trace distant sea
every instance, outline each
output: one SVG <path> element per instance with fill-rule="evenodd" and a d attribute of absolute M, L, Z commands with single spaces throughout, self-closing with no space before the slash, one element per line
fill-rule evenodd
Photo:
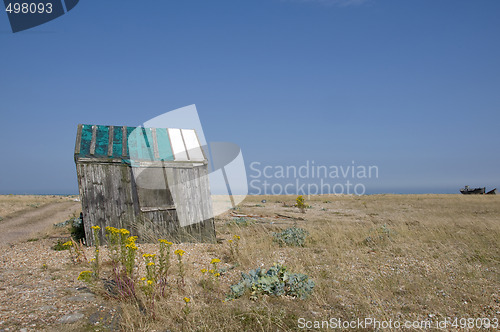
<path fill-rule="evenodd" d="M 367 188 L 365 195 L 384 194 L 459 194 L 460 185 L 455 188 L 431 188 L 433 187 L 425 188 L 385 188 L 381 189 L 371 188 Z M 0 195 L 7 195 L 11 194 L 16 195 L 79 195 L 78 191 L 70 190 L 35 190 L 18 190 L 0 190 Z M 257 195 L 260 193 L 256 191 L 249 191 L 248 195 Z M 295 195 L 296 193 L 291 194 Z"/>

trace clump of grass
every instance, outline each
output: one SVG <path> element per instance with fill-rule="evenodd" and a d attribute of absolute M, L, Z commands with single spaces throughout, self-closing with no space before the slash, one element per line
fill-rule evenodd
<path fill-rule="evenodd" d="M 59 239 L 56 244 L 52 247 L 53 250 L 58 251 L 68 250 L 71 261 L 75 264 L 81 262 L 87 261 L 82 246 L 84 245 L 80 244 L 80 245 L 73 240 L 71 238 L 69 241 L 63 242 Z"/>
<path fill-rule="evenodd" d="M 69 247 L 65 244 L 68 242 L 65 242 L 59 239 L 52 247 L 52 250 L 58 251 L 69 250 Z"/>
<path fill-rule="evenodd" d="M 385 224 L 379 227 L 370 229 L 369 234 L 363 241 L 364 244 L 369 246 L 372 247 L 379 245 L 381 245 L 387 243 L 388 241 L 392 241 L 392 237 L 395 235 L 395 231 L 394 231 L 390 229 Z"/>
<path fill-rule="evenodd" d="M 314 281 L 310 280 L 308 276 L 304 274 L 288 272 L 286 267 L 279 264 L 276 264 L 268 270 L 266 272 L 260 268 L 251 271 L 247 274 L 243 273 L 240 282 L 230 287 L 230 293 L 227 295 L 226 300 L 233 300 L 242 296 L 246 293 L 250 291 L 250 298 L 256 300 L 259 295 L 282 296 L 290 296 L 296 298 L 305 299 L 311 294 L 315 285 Z"/>
<path fill-rule="evenodd" d="M 239 257 L 239 242 L 241 238 L 239 235 L 234 235 L 233 238 L 228 240 L 229 247 L 230 251 L 230 257 L 233 261 L 237 261 Z"/>
<path fill-rule="evenodd" d="M 309 233 L 305 229 L 296 227 L 290 227 L 278 233 L 273 233 L 273 241 L 277 243 L 281 246 L 298 246 L 303 247 L 305 244 L 306 238 Z"/>
<path fill-rule="evenodd" d="M 249 226 L 255 223 L 255 222 L 253 219 L 244 217 L 235 217 L 230 221 L 225 224 L 231 225 L 244 226 Z"/>

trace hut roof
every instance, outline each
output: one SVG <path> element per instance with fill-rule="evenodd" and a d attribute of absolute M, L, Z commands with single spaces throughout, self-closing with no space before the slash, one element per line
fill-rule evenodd
<path fill-rule="evenodd" d="M 86 161 L 117 162 L 131 164 L 135 162 L 159 162 L 163 161 L 178 162 L 207 162 L 195 131 L 191 129 L 157 128 L 93 125 L 79 124 L 75 149 L 75 161 Z"/>

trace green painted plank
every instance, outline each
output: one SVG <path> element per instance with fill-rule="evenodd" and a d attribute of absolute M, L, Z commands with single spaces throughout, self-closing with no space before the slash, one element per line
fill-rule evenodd
<path fill-rule="evenodd" d="M 168 134 L 166 129 L 164 128 L 158 128 L 156 130 L 157 142 L 159 154 L 159 159 L 165 161 L 172 161 L 175 159 L 174 158 Z"/>
<path fill-rule="evenodd" d="M 136 160 L 138 156 L 137 155 L 137 147 L 136 130 L 135 132 L 136 127 L 127 127 L 127 156 L 132 160 Z"/>
<path fill-rule="evenodd" d="M 145 155 L 146 157 L 147 153 L 145 153 L 146 146 L 145 141 L 143 134 L 143 128 L 139 127 L 137 127 L 135 131 L 136 147 L 137 145 L 136 157 L 131 159 L 143 161 L 141 160 L 146 160 Z"/>
<path fill-rule="evenodd" d="M 135 127 L 133 131 L 129 134 L 128 139 L 128 144 L 130 157 L 131 161 L 150 161 L 154 160 L 154 153 L 152 149 L 152 136 L 150 132 L 150 139 L 149 141 L 146 129 L 142 127 Z M 151 149 L 148 147 L 151 143 Z"/>
<path fill-rule="evenodd" d="M 122 140 L 123 136 L 122 127 L 120 126 L 114 126 L 113 133 L 113 152 L 112 157 L 115 158 L 121 158 L 122 156 Z"/>
<path fill-rule="evenodd" d="M 142 157 L 145 158 L 142 160 L 154 161 L 156 160 L 154 154 L 154 143 L 153 139 L 152 130 L 151 128 L 142 128 L 143 139 L 145 144 L 145 150 L 144 148 Z"/>
<path fill-rule="evenodd" d="M 96 137 L 95 154 L 94 152 L 95 157 L 104 158 L 102 157 L 107 158 L 108 156 L 109 131 L 109 126 L 103 126 L 99 125 L 98 124 L 96 133 Z"/>
<path fill-rule="evenodd" d="M 80 156 L 89 156 L 90 154 L 90 148 L 92 137 L 92 125 L 82 125 L 81 141 L 80 148 Z"/>

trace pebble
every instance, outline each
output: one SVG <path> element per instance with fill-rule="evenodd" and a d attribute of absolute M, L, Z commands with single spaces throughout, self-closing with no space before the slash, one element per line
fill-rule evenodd
<path fill-rule="evenodd" d="M 67 298 L 67 301 L 78 302 L 82 302 L 89 301 L 87 302 L 93 301 L 95 297 L 94 294 L 90 293 L 83 293 L 73 296 Z"/>
<path fill-rule="evenodd" d="M 51 305 L 45 305 L 39 308 L 39 309 L 43 311 L 53 311 L 58 309 L 55 306 Z"/>
<path fill-rule="evenodd" d="M 65 324 L 73 323 L 83 318 L 84 316 L 82 313 L 76 312 L 75 313 L 69 314 L 62 317 L 58 319 L 58 323 Z"/>

